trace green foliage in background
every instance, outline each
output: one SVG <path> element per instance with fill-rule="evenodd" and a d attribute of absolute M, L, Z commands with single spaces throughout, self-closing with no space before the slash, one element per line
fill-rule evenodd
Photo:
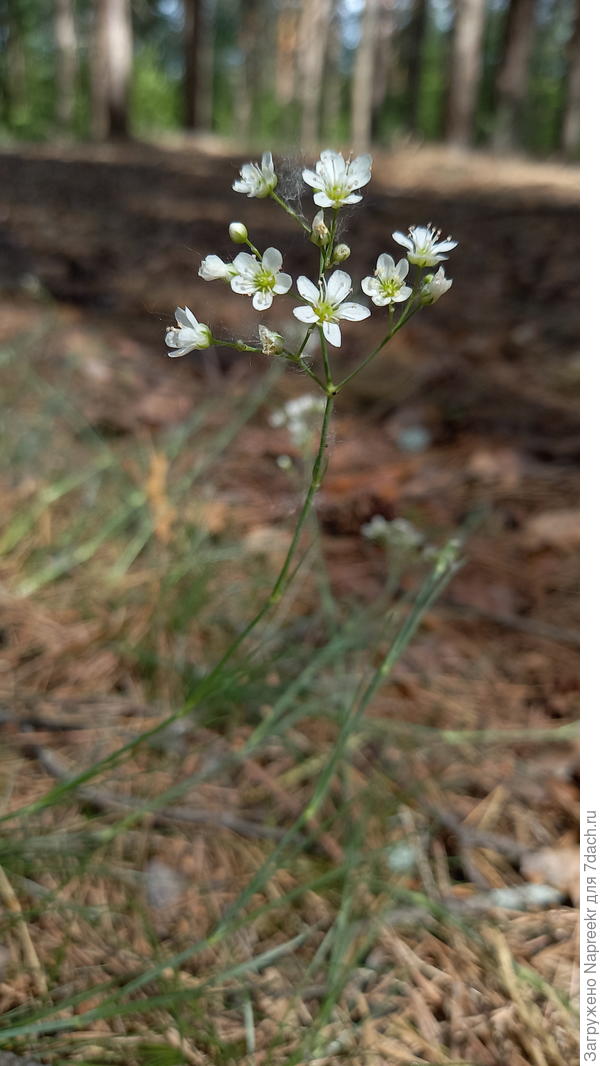
<path fill-rule="evenodd" d="M 27 140 L 50 139 L 58 133 L 55 119 L 56 61 L 53 0 L 11 0 L 0 9 L 0 46 L 5 60 L 0 69 L 0 137 Z M 135 136 L 149 136 L 182 128 L 184 108 L 183 0 L 135 0 L 132 5 L 135 50 L 131 97 L 131 127 Z M 430 0 L 415 129 L 410 129 L 405 70 L 412 5 L 398 1 L 397 28 L 394 45 L 396 70 L 392 72 L 388 93 L 374 115 L 374 142 L 387 145 L 408 132 L 431 141 L 444 136 L 452 26 L 451 7 L 440 0 Z M 566 46 L 571 32 L 572 6 L 569 0 L 538 0 L 528 99 L 521 115 L 520 145 L 535 155 L 546 156 L 558 151 L 567 73 Z M 274 149 L 297 143 L 301 110 L 297 102 L 285 105 L 278 99 L 273 74 L 279 0 L 266 0 L 257 6 L 260 43 L 255 50 L 269 62 L 250 62 L 253 96 L 247 139 L 253 143 L 270 143 Z M 219 135 L 239 137 L 238 104 L 245 60 L 244 43 L 240 36 L 242 0 L 214 0 L 212 7 L 213 58 L 211 130 Z M 485 147 L 493 130 L 495 109 L 494 82 L 503 47 L 508 0 L 488 0 L 475 135 L 475 143 Z M 340 143 L 350 136 L 351 86 L 360 27 L 361 4 L 338 0 L 343 45 L 337 77 L 342 109 L 323 131 L 324 138 Z M 84 139 L 90 135 L 90 75 L 88 57 L 92 38 L 94 5 L 90 0 L 75 0 L 78 41 L 78 66 L 71 136 Z M 332 73 L 325 71 L 325 95 Z"/>

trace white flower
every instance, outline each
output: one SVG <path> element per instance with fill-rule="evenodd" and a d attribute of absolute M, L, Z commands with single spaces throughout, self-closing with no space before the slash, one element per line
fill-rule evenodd
<path fill-rule="evenodd" d="M 323 208 L 330 207 L 338 208 L 344 205 L 357 203 L 362 200 L 362 195 L 356 195 L 355 191 L 368 183 L 371 177 L 372 158 L 369 154 L 362 155 L 351 161 L 346 161 L 341 154 L 330 150 L 324 150 L 321 154 L 314 171 L 307 169 L 303 171 L 304 181 L 316 191 L 313 197 L 316 205 Z"/>
<path fill-rule="evenodd" d="M 165 342 L 167 346 L 176 349 L 168 354 L 172 358 L 184 356 L 194 349 L 201 349 L 209 347 L 212 343 L 213 338 L 209 327 L 203 323 L 199 323 L 189 308 L 182 309 L 179 306 L 174 314 L 179 327 L 171 327 L 166 331 Z"/>
<path fill-rule="evenodd" d="M 409 262 L 421 267 L 432 266 L 436 265 L 440 262 L 447 259 L 447 255 L 439 254 L 448 251 L 457 246 L 457 242 L 448 237 L 443 241 L 439 241 L 441 230 L 436 230 L 430 222 L 427 226 L 410 227 L 408 236 L 396 230 L 392 235 L 393 239 L 408 250 L 408 257 Z"/>
<path fill-rule="evenodd" d="M 198 272 L 200 277 L 207 281 L 218 280 L 224 280 L 228 281 L 235 275 L 236 270 L 232 263 L 226 263 L 217 255 L 211 254 L 201 261 L 201 265 Z"/>
<path fill-rule="evenodd" d="M 396 265 L 391 255 L 384 253 L 378 257 L 374 276 L 364 278 L 361 283 L 362 291 L 372 299 L 373 303 L 378 306 L 384 306 L 406 301 L 412 292 L 412 288 L 403 284 L 409 269 L 408 259 L 400 259 Z"/>
<path fill-rule="evenodd" d="M 263 325 L 259 325 L 258 330 L 263 354 L 270 355 L 276 355 L 281 354 L 285 347 L 285 341 L 283 336 L 279 333 L 270 329 Z"/>
<path fill-rule="evenodd" d="M 351 291 L 351 278 L 345 271 L 335 270 L 324 285 L 318 288 L 305 276 L 299 276 L 297 284 L 299 295 L 308 302 L 308 306 L 293 308 L 293 314 L 301 321 L 307 323 L 319 323 L 327 340 L 336 347 L 341 346 L 341 333 L 338 321 L 342 319 L 357 321 L 363 320 L 370 315 L 370 310 L 362 305 L 354 302 L 344 302 L 346 297 Z"/>
<path fill-rule="evenodd" d="M 260 166 L 256 163 L 247 163 L 242 166 L 240 172 L 241 180 L 236 180 L 233 184 L 234 191 L 253 197 L 262 198 L 267 197 L 276 186 L 278 180 L 274 169 L 272 156 L 271 152 L 264 152 Z"/>
<path fill-rule="evenodd" d="M 281 253 L 276 248 L 269 248 L 264 252 L 261 262 L 253 255 L 247 252 L 240 252 L 236 257 L 233 264 L 236 272 L 231 279 L 231 287 L 234 292 L 245 295 L 253 295 L 253 307 L 257 310 L 264 310 L 270 307 L 273 301 L 273 294 L 283 294 L 288 292 L 292 284 L 292 279 L 290 275 L 279 272 L 283 261 Z"/>
<path fill-rule="evenodd" d="M 423 304 L 434 304 L 443 294 L 449 290 L 452 285 L 452 279 L 445 278 L 445 272 L 443 267 L 439 267 L 435 275 L 430 274 L 426 276 L 420 293 Z"/>

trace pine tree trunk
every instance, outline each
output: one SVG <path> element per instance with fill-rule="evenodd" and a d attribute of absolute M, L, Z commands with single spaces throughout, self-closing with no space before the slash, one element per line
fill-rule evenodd
<path fill-rule="evenodd" d="M 501 152 L 514 148 L 518 141 L 518 128 L 520 111 L 527 94 L 529 63 L 534 36 L 536 0 L 511 0 L 507 20 L 502 57 L 496 82 L 496 112 L 492 144 L 495 150 Z"/>
<path fill-rule="evenodd" d="M 300 136 L 302 148 L 308 150 L 317 147 L 319 135 L 319 121 L 323 87 L 324 64 L 330 18 L 332 9 L 332 0 L 304 0 L 302 8 L 299 41 L 301 124 Z"/>
<path fill-rule="evenodd" d="M 579 114 L 580 102 L 580 9 L 579 0 L 575 0 L 575 7 L 572 34 L 567 47 L 567 57 L 566 92 L 561 127 L 561 149 L 568 158 L 574 158 L 578 154 L 580 130 L 580 118 Z"/>
<path fill-rule="evenodd" d="M 453 36 L 449 96 L 447 118 L 447 138 L 450 143 L 458 147 L 466 147 L 473 142 L 474 124 L 482 62 L 482 47 L 485 18 L 485 0 L 458 0 Z"/>
<path fill-rule="evenodd" d="M 239 12 L 239 26 L 237 44 L 241 58 L 235 83 L 235 110 L 236 130 L 242 142 L 247 142 L 250 133 L 251 121 L 255 106 L 255 92 L 256 82 L 253 76 L 255 64 L 255 53 L 258 34 L 258 0 L 241 0 Z"/>
<path fill-rule="evenodd" d="M 275 86 L 278 102 L 284 107 L 291 105 L 296 93 L 299 16 L 297 4 L 292 0 L 285 1 L 279 5 L 277 24 Z"/>
<path fill-rule="evenodd" d="M 411 19 L 407 33 L 406 95 L 407 99 L 407 124 L 409 129 L 414 132 L 418 129 L 421 81 L 423 64 L 423 58 L 428 9 L 427 0 L 414 0 Z"/>
<path fill-rule="evenodd" d="M 125 138 L 129 136 L 129 96 L 133 59 L 133 47 L 130 0 L 96 0 L 96 5 L 92 59 L 92 133 L 98 140 L 106 137 Z"/>
<path fill-rule="evenodd" d="M 389 94 L 392 70 L 395 64 L 395 48 L 397 37 L 397 29 L 396 6 L 395 0 L 380 0 L 380 8 L 377 26 L 376 55 L 375 62 L 376 75 L 373 80 L 373 99 L 374 121 L 376 125 L 378 115 L 384 106 Z"/>
<path fill-rule="evenodd" d="M 340 124 L 342 109 L 342 42 L 339 12 L 334 10 L 329 29 L 326 51 L 322 115 L 323 137 L 332 143 L 340 137 Z"/>
<path fill-rule="evenodd" d="M 185 14 L 184 25 L 184 59 L 185 63 L 184 84 L 184 124 L 188 130 L 203 130 L 210 129 L 212 124 L 214 51 L 213 42 L 213 5 L 211 0 L 185 0 L 184 7 Z"/>
<path fill-rule="evenodd" d="M 352 145 L 357 152 L 365 152 L 370 145 L 374 95 L 373 93 L 379 7 L 379 0 L 366 0 L 355 64 L 352 97 Z"/>
<path fill-rule="evenodd" d="M 54 23 L 56 50 L 56 121 L 59 128 L 64 131 L 68 131 L 72 125 L 75 100 L 75 82 L 77 71 L 77 45 L 75 19 L 72 0 L 55 0 L 55 19 Z"/>

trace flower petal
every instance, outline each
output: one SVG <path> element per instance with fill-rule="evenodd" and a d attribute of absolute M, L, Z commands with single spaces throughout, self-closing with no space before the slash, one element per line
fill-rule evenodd
<path fill-rule="evenodd" d="M 273 294 L 269 291 L 256 291 L 253 297 L 252 303 L 254 308 L 259 311 L 265 310 L 271 306 L 273 301 Z"/>
<path fill-rule="evenodd" d="M 178 307 L 175 312 L 175 319 L 180 327 L 189 327 L 193 328 L 198 325 L 196 318 L 188 308 L 184 308 Z"/>
<path fill-rule="evenodd" d="M 367 277 L 361 280 L 361 285 L 362 291 L 368 296 L 374 297 L 380 290 L 380 284 L 379 280 L 373 277 Z"/>
<path fill-rule="evenodd" d="M 262 264 L 264 268 L 274 273 L 278 272 L 282 266 L 283 258 L 280 252 L 275 247 L 268 247 L 265 251 L 262 258 Z"/>
<path fill-rule="evenodd" d="M 411 296 L 412 292 L 412 287 L 406 286 L 402 286 L 396 293 L 393 298 L 394 302 L 402 302 L 406 300 Z"/>
<path fill-rule="evenodd" d="M 233 277 L 230 282 L 230 285 L 233 292 L 243 295 L 250 295 L 255 291 L 256 287 L 253 279 L 239 275 Z"/>
<path fill-rule="evenodd" d="M 412 251 L 414 246 L 413 244 L 413 240 L 408 236 L 399 231 L 395 231 L 392 235 L 392 238 L 399 244 L 408 249 Z"/>
<path fill-rule="evenodd" d="M 174 358 L 182 357 L 187 354 L 195 348 L 195 345 L 187 345 L 189 346 L 181 347 L 167 353 L 169 357 Z"/>
<path fill-rule="evenodd" d="M 353 189 L 361 188 L 370 181 L 371 177 L 372 160 L 372 156 L 368 154 L 364 154 L 359 156 L 348 165 L 348 178 L 350 179 Z"/>
<path fill-rule="evenodd" d="M 319 318 L 311 306 L 301 306 L 293 309 L 293 313 L 296 318 L 305 323 L 315 323 Z"/>
<path fill-rule="evenodd" d="M 318 302 L 320 298 L 320 294 L 318 288 L 305 276 L 299 276 L 297 280 L 297 288 L 300 296 L 310 303 L 314 304 Z"/>
<path fill-rule="evenodd" d="M 345 302 L 340 305 L 338 309 L 338 314 L 340 318 L 355 321 L 360 321 L 370 316 L 371 312 L 370 309 L 361 304 L 354 302 Z"/>
<path fill-rule="evenodd" d="M 341 331 L 339 326 L 337 323 L 327 322 L 323 322 L 323 332 L 326 339 L 329 343 L 336 347 L 341 347 Z"/>
<path fill-rule="evenodd" d="M 318 206 L 324 208 L 335 206 L 335 202 L 324 192 L 317 192 L 313 197 L 314 203 Z"/>
<path fill-rule="evenodd" d="M 350 292 L 352 287 L 352 281 L 350 276 L 347 272 L 340 270 L 336 270 L 331 275 L 327 282 L 326 291 L 326 297 L 328 301 L 336 305 L 342 302 Z"/>
<path fill-rule="evenodd" d="M 255 256 L 247 252 L 239 252 L 232 263 L 236 269 L 242 273 L 253 275 L 257 273 L 260 269 L 260 265 Z"/>
<path fill-rule="evenodd" d="M 277 294 L 284 294 L 288 292 L 292 284 L 292 277 L 285 273 L 276 273 L 275 283 L 272 290 Z"/>
<path fill-rule="evenodd" d="M 436 253 L 448 251 L 456 247 L 458 243 L 457 241 L 447 240 L 435 244 L 435 249 Z"/>
<path fill-rule="evenodd" d="M 394 276 L 396 268 L 393 257 L 387 253 L 383 253 L 378 256 L 376 267 L 376 275 L 383 280 L 389 280 Z"/>
<path fill-rule="evenodd" d="M 302 171 L 302 176 L 305 183 L 314 188 L 322 189 L 323 185 L 323 179 L 312 170 L 306 169 Z"/>

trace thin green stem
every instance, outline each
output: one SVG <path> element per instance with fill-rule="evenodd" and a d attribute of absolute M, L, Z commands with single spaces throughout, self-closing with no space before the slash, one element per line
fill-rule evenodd
<path fill-rule="evenodd" d="M 406 322 L 419 310 L 419 305 L 409 301 L 406 310 L 397 322 L 388 331 L 384 337 L 365 359 L 360 362 L 357 367 L 340 382 L 334 387 L 337 394 L 343 387 L 364 369 L 379 353 L 383 348 Z"/>
<path fill-rule="evenodd" d="M 272 189 L 270 196 L 285 212 L 295 219 L 307 233 L 311 234 L 311 228 L 289 204 L 285 201 Z"/>
<path fill-rule="evenodd" d="M 319 330 L 323 363 L 325 372 L 328 395 L 332 395 L 335 393 L 331 391 L 333 387 L 333 382 L 329 360 L 327 344 L 322 327 L 320 327 Z"/>

